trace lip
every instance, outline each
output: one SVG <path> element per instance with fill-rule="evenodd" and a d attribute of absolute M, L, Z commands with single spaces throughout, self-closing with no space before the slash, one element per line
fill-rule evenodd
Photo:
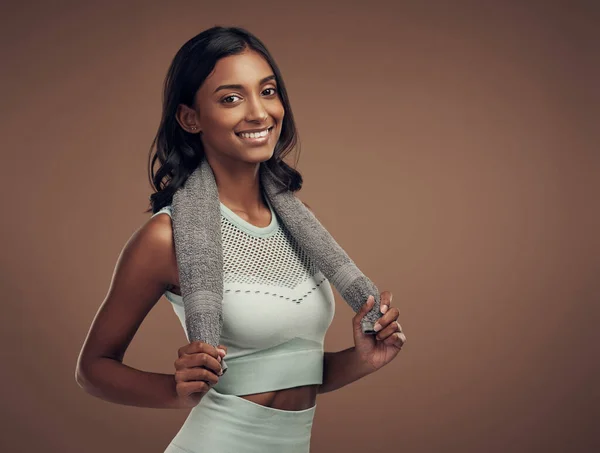
<path fill-rule="evenodd" d="M 235 133 L 239 140 L 244 143 L 250 145 L 257 145 L 259 146 L 265 144 L 269 141 L 273 131 L 274 127 L 275 126 L 272 126 L 268 128 L 267 127 L 268 133 L 265 137 L 251 138 L 245 138 L 238 134 L 242 133 Z M 265 130 L 264 128 L 263 131 Z"/>
<path fill-rule="evenodd" d="M 259 129 L 252 129 L 235 132 L 237 134 L 235 135 L 245 132 L 261 132 L 268 129 L 272 128 L 275 125 L 272 125 L 267 127 Z"/>

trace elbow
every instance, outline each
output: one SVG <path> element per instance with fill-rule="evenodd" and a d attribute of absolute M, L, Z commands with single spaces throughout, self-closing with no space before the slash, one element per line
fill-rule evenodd
<path fill-rule="evenodd" d="M 100 388 L 96 385 L 94 385 L 94 381 L 93 376 L 89 371 L 86 371 L 80 367 L 77 367 L 75 374 L 75 380 L 78 386 L 87 394 L 92 396 L 101 398 L 102 392 Z"/>
<path fill-rule="evenodd" d="M 90 379 L 90 369 L 91 367 L 89 361 L 85 362 L 79 358 L 75 370 L 75 380 L 78 386 L 88 393 L 90 393 L 91 384 Z"/>
<path fill-rule="evenodd" d="M 77 368 L 75 374 L 75 380 L 78 386 L 87 394 L 92 396 L 99 397 L 102 393 L 98 387 L 94 385 L 92 375 L 88 372 L 84 372 L 81 368 Z"/>
<path fill-rule="evenodd" d="M 75 372 L 75 380 L 78 386 L 84 390 L 86 390 L 89 384 L 89 383 L 85 376 L 86 376 L 84 372 L 80 366 L 77 366 Z"/>

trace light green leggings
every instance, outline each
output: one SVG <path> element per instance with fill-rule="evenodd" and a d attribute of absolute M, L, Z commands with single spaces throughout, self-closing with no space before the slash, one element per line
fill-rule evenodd
<path fill-rule="evenodd" d="M 235 395 L 222 394 L 212 388 L 192 410 L 181 428 L 163 453 L 309 453 L 311 431 L 316 405 L 308 409 L 297 411 L 282 410 L 263 406 Z"/>

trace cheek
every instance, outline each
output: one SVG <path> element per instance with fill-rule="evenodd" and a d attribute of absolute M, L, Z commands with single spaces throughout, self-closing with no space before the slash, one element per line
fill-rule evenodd
<path fill-rule="evenodd" d="M 283 105 L 281 104 L 277 104 L 279 105 L 273 105 L 271 109 L 269 109 L 269 113 L 271 117 L 275 119 L 279 125 L 280 126 L 285 115 L 285 111 Z"/>
<path fill-rule="evenodd" d="M 229 147 L 231 143 L 236 138 L 233 131 L 234 129 L 232 125 L 227 122 L 224 122 L 222 118 L 219 119 L 211 118 L 211 120 L 203 123 L 206 132 L 203 133 L 202 140 L 205 146 L 207 146 L 213 149 L 221 149 Z"/>
<path fill-rule="evenodd" d="M 232 134 L 235 126 L 239 120 L 235 118 L 230 115 L 220 115 L 218 116 L 209 118 L 204 122 L 206 130 L 210 131 L 210 135 L 216 138 L 221 137 Z"/>

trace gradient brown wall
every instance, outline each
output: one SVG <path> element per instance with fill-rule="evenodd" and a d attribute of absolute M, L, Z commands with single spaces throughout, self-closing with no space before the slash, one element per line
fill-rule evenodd
<path fill-rule="evenodd" d="M 176 50 L 195 33 L 214 25 L 241 25 L 259 36 L 272 51 L 284 75 L 303 142 L 299 169 L 306 179 L 301 197 L 380 290 L 392 290 L 408 340 L 400 355 L 381 371 L 318 399 L 311 452 L 599 452 L 598 334 L 600 283 L 598 112 L 598 12 L 593 2 L 363 2 L 362 7 L 343 2 L 105 2 L 4 3 L 2 18 L 2 140 L 3 186 L 1 279 L 5 310 L 0 326 L 3 352 L 1 452 L 162 452 L 189 412 L 112 405 L 83 393 L 74 380 L 76 359 L 91 322 L 106 293 L 118 254 L 130 235 L 149 217 L 143 213 L 151 190 L 146 175 L 147 150 L 159 122 L 162 79 Z M 145 321 L 125 357 L 125 364 L 150 371 L 169 372 L 186 337 L 167 300 L 162 300 Z M 336 317 L 326 337 L 326 351 L 351 347 L 351 311 L 337 293 Z"/>

